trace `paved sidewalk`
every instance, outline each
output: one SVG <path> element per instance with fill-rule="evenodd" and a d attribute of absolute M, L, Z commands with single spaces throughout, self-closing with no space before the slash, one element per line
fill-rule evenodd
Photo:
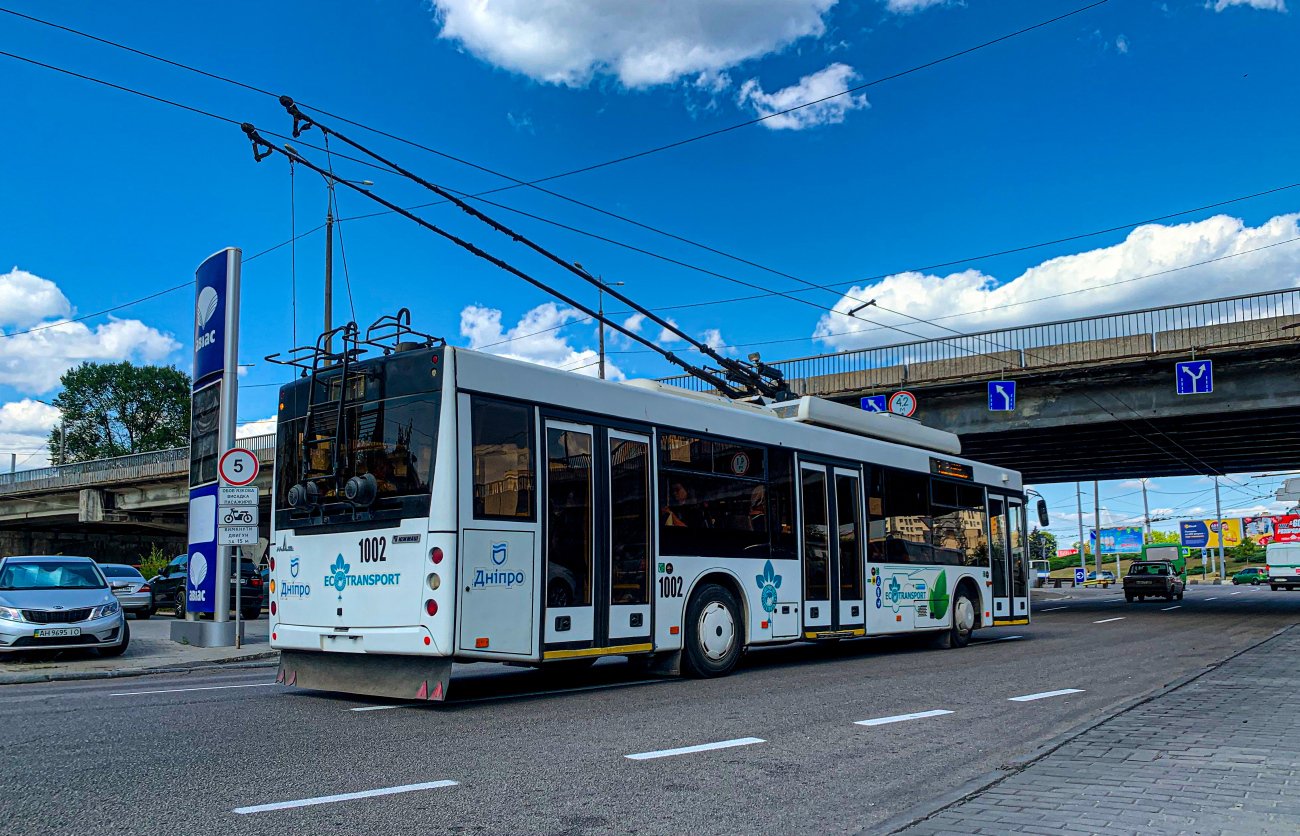
<path fill-rule="evenodd" d="M 156 617 L 148 620 L 130 619 L 131 639 L 126 654 L 116 658 L 102 658 L 94 651 L 69 651 L 22 657 L 0 656 L 0 685 L 141 675 L 149 673 L 271 660 L 279 655 L 269 647 L 267 618 L 246 623 L 242 648 L 201 648 L 178 644 L 170 640 L 171 617 Z"/>
<path fill-rule="evenodd" d="M 1300 831 L 1300 649 L 1300 629 L 1293 627 L 1207 672 L 1086 731 L 1011 776 L 902 831 L 915 836 L 979 833 L 1220 834 L 1294 834 Z"/>

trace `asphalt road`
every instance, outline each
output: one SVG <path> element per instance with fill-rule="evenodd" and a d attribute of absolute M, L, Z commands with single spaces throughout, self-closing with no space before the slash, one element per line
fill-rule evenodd
<path fill-rule="evenodd" d="M 865 831 L 1033 751 L 1071 728 L 1106 715 L 1130 700 L 1244 649 L 1300 619 L 1300 594 L 1247 587 L 1191 587 L 1183 602 L 1128 605 L 1114 592 L 1080 591 L 1071 600 L 1037 602 L 1032 626 L 983 632 L 978 643 L 964 650 L 936 650 L 914 640 L 870 640 L 754 651 L 731 678 L 706 681 L 648 679 L 621 663 L 602 663 L 578 679 L 484 664 L 457 669 L 447 705 L 414 707 L 294 690 L 273 684 L 273 668 L 74 683 L 9 686 L 0 691 L 0 818 L 8 834 L 232 833 L 395 834 L 464 833 L 844 833 Z M 284 802 L 421 785 L 433 786 L 305 806 L 277 807 Z M 928 711 L 948 713 L 870 726 L 860 721 Z M 737 745 L 665 756 L 664 750 L 724 742 Z M 1010 698 L 1067 690 L 1081 690 L 1022 702 Z"/>

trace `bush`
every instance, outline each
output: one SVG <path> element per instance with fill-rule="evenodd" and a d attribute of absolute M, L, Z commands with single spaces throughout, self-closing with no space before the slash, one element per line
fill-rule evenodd
<path fill-rule="evenodd" d="M 142 575 L 147 579 L 157 575 L 170 561 L 172 556 L 155 544 L 151 544 L 151 551 L 146 555 L 141 555 L 139 569 Z"/>

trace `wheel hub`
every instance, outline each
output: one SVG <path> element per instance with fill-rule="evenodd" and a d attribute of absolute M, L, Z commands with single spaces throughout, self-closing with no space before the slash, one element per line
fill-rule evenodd
<path fill-rule="evenodd" d="M 967 597 L 958 597 L 954 611 L 956 627 L 960 633 L 965 634 L 972 631 L 975 623 L 975 614 L 973 605 Z"/>
<path fill-rule="evenodd" d="M 721 603 L 715 601 L 708 604 L 700 613 L 698 634 L 704 655 L 712 661 L 718 661 L 724 658 L 731 649 L 735 641 L 735 624 L 731 612 Z"/>

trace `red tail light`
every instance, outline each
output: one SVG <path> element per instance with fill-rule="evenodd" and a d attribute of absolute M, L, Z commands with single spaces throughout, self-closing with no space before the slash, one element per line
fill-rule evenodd
<path fill-rule="evenodd" d="M 255 576 L 250 579 L 250 584 L 255 587 L 262 585 L 262 580 L 259 576 Z"/>
<path fill-rule="evenodd" d="M 436 601 L 430 599 L 425 602 L 425 608 L 428 615 L 432 616 L 436 615 L 438 608 Z"/>
<path fill-rule="evenodd" d="M 269 561 L 269 567 L 272 572 L 275 568 L 275 558 L 270 556 Z"/>
<path fill-rule="evenodd" d="M 435 547 L 431 550 L 430 555 L 431 559 L 434 564 L 440 564 L 444 556 L 443 550 L 439 547 Z"/>
<path fill-rule="evenodd" d="M 275 615 L 277 611 L 277 606 L 275 601 L 270 602 L 270 611 L 271 615 Z"/>
<path fill-rule="evenodd" d="M 138 592 L 147 592 L 151 591 L 151 588 L 147 582 L 139 587 Z"/>

